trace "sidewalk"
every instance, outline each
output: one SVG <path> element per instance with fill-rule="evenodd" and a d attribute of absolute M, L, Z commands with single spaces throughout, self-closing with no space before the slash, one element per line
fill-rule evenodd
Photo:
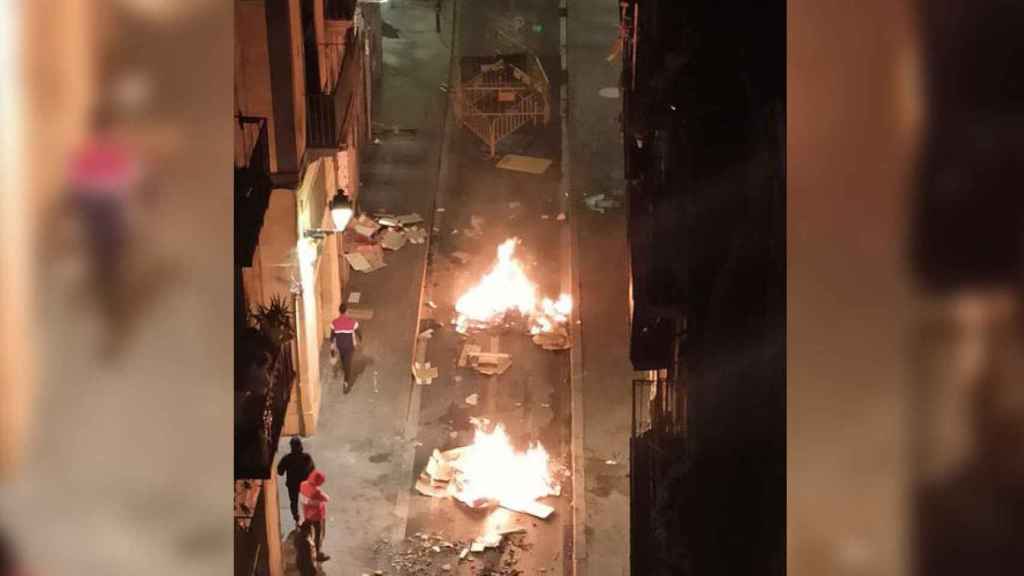
<path fill-rule="evenodd" d="M 602 192 L 608 195 L 623 191 L 623 151 L 617 117 L 623 107 L 620 98 L 603 98 L 598 92 L 603 88 L 618 87 L 621 61 L 606 61 L 618 32 L 618 4 L 613 0 L 569 0 L 566 28 L 569 89 L 569 166 L 577 294 L 580 325 L 573 364 L 576 407 L 572 415 L 577 422 L 574 441 L 577 484 L 583 480 L 583 499 L 577 501 L 575 564 L 577 576 L 621 576 L 629 574 L 629 448 L 633 373 L 629 358 L 629 269 L 625 208 L 616 208 L 603 215 L 590 211 L 583 202 L 583 196 Z"/>
<path fill-rule="evenodd" d="M 360 292 L 360 308 L 374 309 L 373 319 L 360 321 L 365 338 L 355 357 L 356 382 L 348 395 L 342 394 L 340 381 L 333 377 L 329 366 L 324 366 L 323 398 L 318 433 L 304 442 L 327 479 L 324 488 L 330 496 L 324 552 L 333 558 L 322 567 L 327 574 L 358 574 L 388 567 L 377 563 L 376 550 L 403 520 L 395 514 L 399 492 L 408 490 L 410 475 L 402 464 L 414 441 L 403 439 L 412 383 L 410 374 L 426 245 L 407 244 L 398 251 L 386 253 L 386 268 L 367 274 L 352 271 L 346 293 Z M 416 212 L 429 220 L 437 175 L 445 97 L 438 85 L 448 77 L 449 52 L 435 32 L 433 3 L 404 1 L 381 5 L 383 19 L 400 30 L 400 39 L 384 39 L 384 68 L 374 123 L 416 129 L 416 134 L 381 135 L 379 144 L 371 145 L 361 168 L 363 183 L 359 202 L 361 211 Z M 282 481 L 280 490 L 282 536 L 287 535 L 293 528 L 286 491 Z M 279 454 L 288 453 L 287 438 L 282 439 Z"/>

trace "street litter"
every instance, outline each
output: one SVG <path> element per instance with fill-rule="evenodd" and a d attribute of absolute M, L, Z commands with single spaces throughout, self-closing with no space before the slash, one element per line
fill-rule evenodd
<path fill-rule="evenodd" d="M 498 168 L 535 174 L 541 174 L 545 172 L 552 163 L 552 160 L 543 158 L 510 154 L 502 158 L 497 164 Z"/>
<path fill-rule="evenodd" d="M 437 212 L 444 212 L 447 210 L 443 207 L 439 207 L 434 210 Z"/>
<path fill-rule="evenodd" d="M 425 229 L 420 227 L 413 227 L 406 230 L 405 233 L 406 237 L 411 244 L 422 244 L 426 242 L 427 237 L 427 233 Z"/>
<path fill-rule="evenodd" d="M 544 220 L 548 220 L 551 218 L 549 214 L 542 214 L 541 217 Z"/>
<path fill-rule="evenodd" d="M 387 215 L 382 215 L 377 218 L 377 223 L 383 226 L 396 227 L 401 226 L 395 216 Z"/>
<path fill-rule="evenodd" d="M 399 249 L 405 245 L 406 239 L 405 234 L 392 228 L 387 228 L 381 237 L 380 243 L 383 248 L 394 251 Z"/>
<path fill-rule="evenodd" d="M 608 197 L 603 193 L 584 197 L 584 201 L 588 207 L 593 211 L 601 213 L 605 213 L 605 209 L 614 208 L 621 206 L 621 202 L 617 200 Z"/>
<path fill-rule="evenodd" d="M 566 215 L 563 213 L 559 213 L 556 219 L 556 220 L 561 221 L 565 221 L 566 219 Z"/>
<path fill-rule="evenodd" d="M 564 327 L 560 326 L 556 330 L 549 332 L 541 332 L 534 335 L 532 339 L 535 344 L 546 350 L 556 351 L 570 348 L 569 336 Z"/>
<path fill-rule="evenodd" d="M 351 303 L 356 304 L 360 302 L 361 297 L 361 293 L 359 292 L 353 292 L 349 294 L 348 303 Z"/>
<path fill-rule="evenodd" d="M 521 207 L 521 202 L 517 201 L 513 201 L 508 204 L 508 207 L 513 210 L 518 208 Z"/>
<path fill-rule="evenodd" d="M 433 309 L 436 309 L 437 307 L 437 306 L 433 301 L 429 301 L 429 299 L 426 303 L 427 306 Z"/>
<path fill-rule="evenodd" d="M 479 401 L 479 394 L 475 393 L 468 396 L 465 400 L 466 403 L 472 406 L 476 406 Z"/>
<path fill-rule="evenodd" d="M 364 214 L 359 216 L 352 224 L 354 230 L 361 235 L 368 238 L 373 236 L 380 228 L 378 224 Z"/>
<path fill-rule="evenodd" d="M 432 337 L 433 335 L 434 329 L 431 328 L 422 332 L 418 335 L 419 338 L 428 339 Z"/>
<path fill-rule="evenodd" d="M 397 222 L 402 226 L 407 226 L 411 224 L 421 223 L 425 220 L 417 213 L 412 213 L 410 214 L 400 215 L 396 217 Z"/>
<path fill-rule="evenodd" d="M 373 319 L 374 315 L 374 310 L 370 308 L 353 308 L 349 307 L 346 314 L 350 317 L 356 320 L 369 320 Z"/>
<path fill-rule="evenodd" d="M 477 354 L 481 352 L 481 347 L 478 345 L 470 344 L 466 344 L 463 348 L 459 358 L 458 365 L 460 367 L 466 367 L 469 357 Z"/>
<path fill-rule="evenodd" d="M 450 255 L 452 259 L 456 260 L 462 264 L 466 264 L 472 257 L 471 255 L 465 252 L 458 251 L 454 252 Z"/>
<path fill-rule="evenodd" d="M 412 371 L 415 379 L 416 384 L 431 384 L 433 379 L 438 377 L 438 369 L 436 366 L 432 367 L 429 362 L 425 363 L 416 362 L 413 365 Z"/>
<path fill-rule="evenodd" d="M 373 268 L 365 256 L 357 252 L 353 252 L 345 255 L 346 260 L 347 260 L 352 268 L 357 271 L 367 273 L 373 270 Z"/>
<path fill-rule="evenodd" d="M 477 352 L 467 357 L 467 360 L 470 366 L 479 373 L 487 375 L 499 375 L 505 372 L 511 366 L 512 362 L 510 355 L 503 353 L 491 353 Z"/>
<path fill-rule="evenodd" d="M 617 461 L 613 460 L 606 460 L 605 464 L 608 465 L 617 465 L 618 463 Z"/>
<path fill-rule="evenodd" d="M 383 253 L 379 245 L 357 245 L 352 252 L 345 254 L 346 259 L 354 270 L 366 273 L 372 272 L 384 267 L 386 265 L 383 258 Z"/>

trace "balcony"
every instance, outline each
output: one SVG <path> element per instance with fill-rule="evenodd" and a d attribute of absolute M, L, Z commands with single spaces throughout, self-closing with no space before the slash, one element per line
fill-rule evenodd
<path fill-rule="evenodd" d="M 236 240 L 235 255 L 236 265 L 249 267 L 257 243 L 273 185 L 270 176 L 270 160 L 266 118 L 237 115 L 235 131 L 234 185 L 235 189 L 235 236 Z"/>
<path fill-rule="evenodd" d="M 362 67 L 361 54 L 362 36 L 351 29 L 344 42 L 319 43 L 317 48 L 318 64 L 321 71 L 316 89 L 307 93 L 307 147 L 338 150 L 348 145 L 347 137 L 352 119 L 355 115 L 356 98 L 362 82 Z"/>

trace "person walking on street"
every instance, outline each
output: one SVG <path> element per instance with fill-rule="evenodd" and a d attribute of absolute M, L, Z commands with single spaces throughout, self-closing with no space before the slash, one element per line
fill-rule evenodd
<path fill-rule="evenodd" d="M 317 572 L 317 568 L 314 558 L 314 547 L 312 524 L 308 521 L 304 521 L 299 525 L 294 534 L 294 544 L 296 552 L 296 562 L 300 576 L 316 576 Z"/>
<path fill-rule="evenodd" d="M 277 471 L 278 475 L 286 475 L 286 485 L 290 501 L 291 513 L 297 526 L 300 520 L 298 509 L 300 485 L 312 472 L 316 468 L 311 456 L 303 451 L 303 446 L 299 437 L 295 436 L 290 439 L 291 452 L 283 457 L 278 464 Z"/>
<path fill-rule="evenodd" d="M 321 488 L 327 478 L 321 471 L 314 469 L 307 479 L 300 484 L 300 491 L 303 507 L 304 520 L 312 525 L 317 553 L 316 560 L 322 562 L 331 559 L 322 552 L 322 546 L 325 535 L 326 513 L 326 504 L 329 500 L 328 496 Z"/>
<path fill-rule="evenodd" d="M 360 339 L 359 324 L 356 320 L 347 315 L 347 303 L 342 303 L 339 307 L 339 316 L 332 321 L 332 337 L 339 356 L 344 378 L 343 392 L 347 394 L 353 385 L 352 366 L 352 357 Z"/>

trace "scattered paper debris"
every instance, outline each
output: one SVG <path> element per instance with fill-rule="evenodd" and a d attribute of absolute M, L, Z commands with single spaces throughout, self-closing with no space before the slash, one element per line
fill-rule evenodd
<path fill-rule="evenodd" d="M 459 556 L 459 560 L 464 560 L 468 555 L 470 551 L 470 549 L 468 548 L 464 548 L 461 552 Z"/>
<path fill-rule="evenodd" d="M 568 334 L 564 327 L 559 326 L 558 329 L 552 332 L 540 332 L 532 337 L 533 342 L 544 349 L 554 351 L 570 349 L 570 343 Z"/>
<path fill-rule="evenodd" d="M 434 210 L 437 212 L 444 212 L 447 210 L 443 207 L 439 207 Z"/>
<path fill-rule="evenodd" d="M 475 540 L 471 545 L 470 550 L 475 553 L 479 553 L 485 551 L 485 546 L 481 543 Z"/>
<path fill-rule="evenodd" d="M 360 215 L 352 224 L 352 228 L 359 234 L 368 238 L 372 237 L 381 227 L 373 220 L 365 215 Z"/>
<path fill-rule="evenodd" d="M 357 271 L 366 273 L 372 271 L 373 268 L 363 254 L 356 252 L 345 254 L 346 261 L 347 260 L 352 268 Z"/>
<path fill-rule="evenodd" d="M 436 366 L 432 367 L 429 362 L 424 363 L 415 362 L 413 365 L 412 371 L 416 382 L 416 384 L 431 384 L 433 379 L 438 377 L 438 369 Z"/>
<path fill-rule="evenodd" d="M 426 303 L 427 306 L 433 309 L 437 309 L 437 305 L 432 301 L 428 300 Z"/>
<path fill-rule="evenodd" d="M 465 400 L 466 403 L 472 406 L 476 406 L 479 401 L 479 394 L 475 393 L 468 396 Z"/>
<path fill-rule="evenodd" d="M 520 208 L 522 204 L 518 201 L 513 201 L 508 204 L 509 208 L 514 210 Z"/>
<path fill-rule="evenodd" d="M 420 227 L 413 227 L 405 230 L 405 235 L 409 242 L 413 244 L 421 244 L 425 243 L 428 235 L 425 229 Z"/>
<path fill-rule="evenodd" d="M 613 460 L 606 460 L 605 464 L 608 465 L 617 465 L 618 463 L 617 461 Z"/>
<path fill-rule="evenodd" d="M 609 198 L 603 193 L 585 196 L 584 201 L 588 208 L 595 212 L 604 213 L 606 209 L 615 208 L 621 206 L 621 202 L 615 199 Z"/>
<path fill-rule="evenodd" d="M 465 264 L 472 258 L 471 255 L 465 252 L 458 251 L 454 252 L 450 255 L 452 259 L 456 260 L 462 264 Z"/>
<path fill-rule="evenodd" d="M 374 310 L 370 308 L 349 308 L 346 313 L 350 317 L 356 320 L 369 320 L 373 319 L 374 315 Z"/>
<path fill-rule="evenodd" d="M 380 243 L 383 248 L 394 251 L 399 249 L 406 244 L 406 238 L 405 234 L 397 230 L 388 227 L 381 236 Z"/>
<path fill-rule="evenodd" d="M 477 345 L 473 344 L 466 344 L 463 348 L 457 365 L 464 368 L 467 364 L 469 357 L 475 355 L 481 351 L 481 347 Z"/>
<path fill-rule="evenodd" d="M 360 302 L 361 297 L 361 293 L 359 292 L 353 292 L 349 294 L 348 303 L 351 303 L 356 304 Z"/>
<path fill-rule="evenodd" d="M 512 361 L 510 355 L 503 353 L 487 353 L 480 352 L 468 357 L 468 362 L 476 371 L 486 375 L 499 375 L 505 372 L 511 365 Z"/>
<path fill-rule="evenodd" d="M 545 220 L 549 220 L 551 218 L 549 214 L 542 214 L 541 217 L 541 219 Z"/>
<path fill-rule="evenodd" d="M 509 154 L 502 158 L 497 164 L 498 168 L 535 174 L 541 174 L 545 172 L 552 163 L 552 160 L 545 158 Z"/>
<path fill-rule="evenodd" d="M 407 226 L 413 224 L 422 223 L 424 220 L 419 214 L 415 213 L 400 215 L 396 217 L 397 222 L 402 226 Z"/>
<path fill-rule="evenodd" d="M 418 337 L 424 339 L 428 339 L 432 337 L 433 335 L 434 329 L 432 328 L 419 333 Z"/>
<path fill-rule="evenodd" d="M 563 213 L 559 213 L 556 219 L 556 220 L 561 221 L 565 221 L 566 219 L 566 215 Z"/>

